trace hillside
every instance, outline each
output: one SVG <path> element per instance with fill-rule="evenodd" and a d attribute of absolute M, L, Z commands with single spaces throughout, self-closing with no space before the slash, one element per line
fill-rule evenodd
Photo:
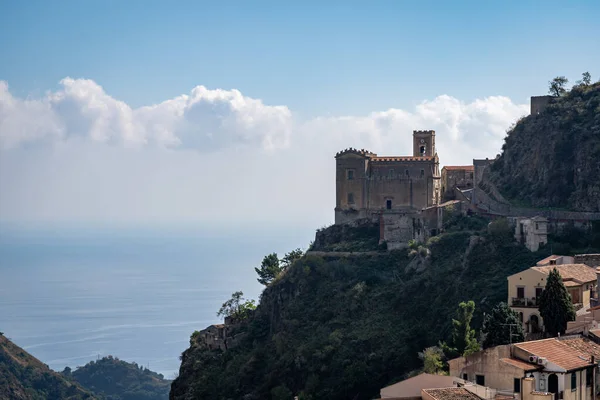
<path fill-rule="evenodd" d="M 0 334 L 0 399 L 22 400 L 63 400 L 98 399 L 92 394 L 75 383 L 70 382 L 61 375 L 53 371 L 46 365 Z"/>
<path fill-rule="evenodd" d="M 285 275 L 264 290 L 253 320 L 246 327 L 248 335 L 242 346 L 224 353 L 204 351 L 192 337 L 190 348 L 183 353 L 179 377 L 173 382 L 170 399 L 204 398 L 217 399 L 289 399 L 300 394 L 303 399 L 370 399 L 377 395 L 380 388 L 403 378 L 408 373 L 422 366 L 416 353 L 449 337 L 451 321 L 459 301 L 473 299 L 476 304 L 474 327 L 481 325 L 482 313 L 507 298 L 506 277 L 529 267 L 550 253 L 546 248 L 534 254 L 512 241 L 509 231 L 491 234 L 485 230 L 486 222 L 474 217 L 456 218 L 448 233 L 433 239 L 427 245 L 431 253 L 404 250 L 365 257 L 325 258 L 308 255 L 293 264 Z M 350 236 L 354 243 L 358 235 Z"/>
<path fill-rule="evenodd" d="M 171 381 L 165 380 L 162 374 L 158 374 L 134 363 L 130 363 L 108 356 L 80 367 L 73 371 L 66 367 L 62 374 L 72 379 L 94 392 L 99 398 L 109 400 L 164 400 L 168 399 Z"/>
<path fill-rule="evenodd" d="M 560 208 L 581 211 L 600 211 L 600 82 L 586 86 L 576 86 L 564 96 L 557 98 L 539 115 L 531 115 L 519 120 L 507 134 L 500 158 L 492 165 L 490 179 L 506 199 L 519 206 L 545 207 Z"/>

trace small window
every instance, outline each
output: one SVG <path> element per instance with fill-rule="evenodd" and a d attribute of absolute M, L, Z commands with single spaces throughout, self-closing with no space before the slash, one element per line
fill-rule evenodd
<path fill-rule="evenodd" d="M 462 377 L 462 378 L 464 381 L 468 381 L 468 374 L 466 373 L 464 373 Z"/>
<path fill-rule="evenodd" d="M 485 386 L 485 379 L 484 375 L 476 375 L 476 384 L 481 386 Z"/>
<path fill-rule="evenodd" d="M 577 389 L 577 377 L 575 372 L 574 371 L 571 375 L 571 391 L 576 391 Z"/>
<path fill-rule="evenodd" d="M 538 299 L 539 300 L 542 294 L 543 290 L 543 288 L 541 287 L 536 287 L 535 290 L 536 295 L 536 299 Z"/>
<path fill-rule="evenodd" d="M 420 177 L 423 178 L 424 176 L 424 169 L 421 169 L 420 172 Z"/>
<path fill-rule="evenodd" d="M 410 177 L 410 173 L 408 169 L 405 170 L 405 175 L 408 177 Z"/>
<path fill-rule="evenodd" d="M 354 171 L 353 169 L 349 169 L 348 171 L 347 169 L 347 179 L 349 180 L 353 180 L 354 178 Z"/>
<path fill-rule="evenodd" d="M 471 172 L 469 176 L 470 176 L 470 179 L 473 179 L 474 175 L 473 177 L 473 172 Z"/>
<path fill-rule="evenodd" d="M 386 200 L 386 209 L 391 210 L 392 206 L 392 200 L 388 200 L 390 199 Z"/>
<path fill-rule="evenodd" d="M 523 287 L 517 287 L 517 298 L 523 298 L 525 297 L 524 292 L 525 288 Z"/>
<path fill-rule="evenodd" d="M 390 169 L 388 173 L 388 178 L 391 179 L 394 177 L 394 169 Z"/>
<path fill-rule="evenodd" d="M 539 223 L 536 222 L 536 230 L 539 230 Z"/>
<path fill-rule="evenodd" d="M 521 391 L 521 382 L 520 378 L 514 378 L 514 380 L 513 389 L 514 393 L 520 393 Z"/>
<path fill-rule="evenodd" d="M 347 198 L 348 205 L 349 204 L 354 204 L 354 197 L 353 193 L 348 193 Z"/>
<path fill-rule="evenodd" d="M 586 385 L 587 387 L 591 387 L 592 386 L 593 376 L 593 370 L 592 368 L 588 368 L 586 371 Z"/>

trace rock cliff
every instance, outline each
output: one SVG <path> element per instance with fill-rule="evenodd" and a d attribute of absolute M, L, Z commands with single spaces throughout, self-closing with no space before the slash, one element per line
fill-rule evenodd
<path fill-rule="evenodd" d="M 600 211 L 600 83 L 576 86 L 562 97 L 553 99 L 541 113 L 522 118 L 509 131 L 499 159 L 495 161 L 490 170 L 489 179 L 513 205 L 546 208 L 559 208 L 580 211 Z"/>

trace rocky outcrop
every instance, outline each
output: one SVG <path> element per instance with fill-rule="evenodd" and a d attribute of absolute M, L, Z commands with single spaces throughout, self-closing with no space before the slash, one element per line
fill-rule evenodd
<path fill-rule="evenodd" d="M 554 99 L 541 113 L 523 118 L 508 132 L 501 156 L 490 167 L 490 180 L 513 206 L 520 206 L 540 208 L 557 208 L 577 211 L 600 212 L 600 83 L 586 86 L 576 86 L 564 97 Z"/>

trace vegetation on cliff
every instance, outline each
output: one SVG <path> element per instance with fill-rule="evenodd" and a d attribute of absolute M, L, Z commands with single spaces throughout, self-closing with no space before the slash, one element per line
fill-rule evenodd
<path fill-rule="evenodd" d="M 267 286 L 261 296 L 260 303 L 244 329 L 247 334 L 239 347 L 223 352 L 206 350 L 192 337 L 190 348 L 183 353 L 179 376 L 173 383 L 170 397 L 174 399 L 197 398 L 228 399 L 288 399 L 297 394 L 300 398 L 367 399 L 376 396 L 380 388 L 404 378 L 412 371 L 422 369 L 424 358 L 440 353 L 433 347 L 444 341 L 452 341 L 452 318 L 459 303 L 473 300 L 476 306 L 469 326 L 480 333 L 484 312 L 489 314 L 496 305 L 507 298 L 506 276 L 528 268 L 551 253 L 549 245 L 534 254 L 512 240 L 512 233 L 501 220 L 492 224 L 489 230 L 479 217 L 455 217 L 454 223 L 446 226 L 448 232 L 420 245 L 428 251 L 411 253 L 410 249 L 349 257 L 317 257 L 309 254 L 294 262 L 283 275 Z M 550 237 L 551 245 L 566 247 L 565 238 Z M 435 370 L 439 368 L 439 358 L 428 363 L 428 368 Z M 354 242 L 362 235 L 356 233 L 349 236 Z M 471 330 L 467 338 L 472 341 Z"/>
<path fill-rule="evenodd" d="M 59 399 L 63 400 L 98 399 L 93 394 L 74 382 L 70 381 L 60 374 L 53 371 L 46 365 L 0 334 L 0 399 L 22 400 L 38 400 Z"/>
<path fill-rule="evenodd" d="M 165 380 L 163 375 L 152 371 L 135 363 L 131 363 L 109 356 L 90 362 L 84 366 L 73 370 L 67 367 L 61 374 L 66 377 L 93 391 L 98 398 L 104 400 L 168 400 L 171 381 Z"/>
<path fill-rule="evenodd" d="M 526 116 L 517 122 L 508 132 L 500 157 L 492 164 L 490 178 L 505 198 L 517 205 L 547 208 L 559 208 L 580 211 L 600 212 L 600 83 L 591 83 L 589 73 L 568 92 L 560 85 L 551 83 L 551 92 L 556 95 L 541 114 Z"/>

